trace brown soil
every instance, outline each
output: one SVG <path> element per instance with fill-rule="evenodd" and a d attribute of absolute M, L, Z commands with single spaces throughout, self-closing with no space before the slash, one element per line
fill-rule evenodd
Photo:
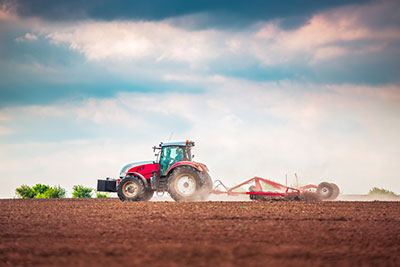
<path fill-rule="evenodd" d="M 400 202 L 325 202 L 315 203 L 293 202 L 214 202 L 192 203 L 158 202 L 136 203 L 122 203 L 117 200 L 0 200 L 0 265 L 23 266 L 51 265 L 56 266 L 140 266 L 281 266 L 364 266 L 400 266 Z"/>

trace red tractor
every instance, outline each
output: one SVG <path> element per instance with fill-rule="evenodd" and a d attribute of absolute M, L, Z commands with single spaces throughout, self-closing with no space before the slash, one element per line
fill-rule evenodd
<path fill-rule="evenodd" d="M 139 162 L 128 164 L 121 169 L 119 179 L 114 179 L 98 180 L 97 191 L 112 192 L 117 192 L 119 198 L 123 201 L 146 201 L 150 200 L 155 192 L 168 192 L 175 201 L 191 201 L 206 200 L 212 189 L 213 184 L 208 172 L 208 168 L 204 164 L 192 161 L 191 148 L 195 145 L 191 140 L 184 142 L 180 142 L 162 143 L 158 146 L 153 147 L 157 157 L 155 161 Z"/>

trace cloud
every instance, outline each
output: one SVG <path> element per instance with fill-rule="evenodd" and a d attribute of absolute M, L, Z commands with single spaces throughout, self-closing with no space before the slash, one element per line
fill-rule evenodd
<path fill-rule="evenodd" d="M 106 21 L 102 20 L 49 21 L 38 18 L 14 16 L 15 21 L 2 24 L 1 60 L 0 104 L 48 102 L 68 98 L 78 98 L 90 96 L 107 97 L 115 95 L 119 92 L 139 91 L 164 92 L 171 90 L 197 92 L 203 90 L 203 82 L 219 77 L 230 77 L 256 81 L 305 81 L 324 84 L 399 84 L 399 24 L 396 13 L 399 7 L 397 1 L 383 1 L 360 5 L 345 6 L 316 13 L 300 26 L 293 28 L 283 28 L 281 19 L 262 21 L 240 29 L 184 27 L 199 20 L 189 15 L 179 18 L 175 17 L 156 21 L 121 20 Z M 33 40 L 37 41 L 15 43 L 15 40 Z"/>
<path fill-rule="evenodd" d="M 13 21 L 17 19 L 15 5 L 12 4 L 8 2 L 0 2 L 0 21 Z"/>
<path fill-rule="evenodd" d="M 36 35 L 32 33 L 26 33 L 25 35 L 18 37 L 14 40 L 17 42 L 29 42 L 36 41 L 38 39 L 37 35 Z"/>
<path fill-rule="evenodd" d="M 11 19 L 10 13 L 9 15 L 7 12 L 6 12 L 0 9 L 0 21 L 7 21 Z"/>
<path fill-rule="evenodd" d="M 256 81 L 304 81 L 323 84 L 399 84 L 399 23 L 396 15 L 400 5 L 395 1 L 381 1 L 360 5 L 348 5 L 315 13 L 300 26 L 289 28 L 282 27 L 282 19 L 263 21 L 239 29 L 185 27 L 185 24 L 196 24 L 203 17 L 196 14 L 151 21 L 129 20 L 115 20 L 109 21 L 88 19 L 69 21 L 50 21 L 32 17 L 14 16 L 16 21 L 7 23 L 7 31 L 2 34 L 1 51 L 0 104 L 37 103 L 92 96 L 107 97 L 123 92 L 147 91 L 152 92 L 183 91 L 198 92 L 204 90 L 204 81 L 208 82 L 222 77 Z M 15 42 L 15 40 L 32 40 L 38 37 L 35 42 Z"/>
<path fill-rule="evenodd" d="M 1 114 L 0 112 L 0 131 L 0 135 L 8 135 L 12 134 L 12 130 L 9 127 L 3 126 L 1 124 L 5 124 L 9 122 L 11 118 L 11 117 L 5 114 Z"/>
<path fill-rule="evenodd" d="M 69 23 L 47 30 L 47 36 L 54 44 L 67 44 L 71 49 L 83 53 L 88 60 L 119 62 L 135 62 L 145 65 L 153 64 L 158 67 L 163 63 L 186 64 L 197 71 L 208 73 L 218 69 L 223 73 L 229 69 L 245 70 L 250 65 L 260 64 L 266 73 L 270 67 L 287 69 L 304 79 L 329 77 L 325 72 L 338 72 L 337 77 L 350 70 L 344 66 L 343 71 L 329 69 L 325 70 L 325 66 L 332 66 L 331 62 L 345 61 L 350 58 L 352 62 L 364 64 L 365 57 L 373 58 L 378 57 L 388 61 L 391 67 L 397 66 L 398 47 L 400 32 L 399 24 L 385 19 L 385 14 L 390 14 L 399 6 L 390 0 L 363 6 L 352 6 L 335 9 L 313 15 L 306 24 L 295 29 L 281 29 L 279 20 L 271 22 L 265 22 L 238 32 L 222 30 L 198 30 L 181 28 L 169 20 L 155 22 L 121 21 L 104 22 L 94 21 L 85 21 L 78 23 Z M 382 24 L 378 32 L 365 17 L 367 13 L 383 19 L 374 22 Z M 398 75 L 391 75 L 377 82 L 398 81 Z M 380 67 L 372 68 L 371 72 L 379 71 Z M 178 65 L 178 70 L 183 68 Z"/>
<path fill-rule="evenodd" d="M 282 31 L 277 24 L 268 23 L 259 30 L 256 35 L 260 42 L 255 44 L 258 52 L 258 56 L 267 64 L 275 64 L 278 62 L 285 62 L 298 59 L 300 55 L 307 56 L 306 60 L 313 63 L 317 63 L 324 60 L 357 54 L 364 55 L 381 52 L 388 48 L 389 44 L 398 44 L 400 37 L 399 19 L 398 23 L 391 23 L 380 27 L 378 32 L 366 19 L 365 16 L 366 12 L 375 17 L 381 18 L 381 23 L 385 20 L 385 16 L 389 14 L 393 14 L 393 7 L 400 8 L 397 4 L 391 1 L 374 3 L 369 5 L 345 7 L 314 15 L 306 24 L 294 30 Z"/>
<path fill-rule="evenodd" d="M 216 34 L 212 31 L 200 31 L 192 32 L 172 26 L 166 23 L 144 22 L 84 22 L 82 23 L 70 25 L 49 33 L 47 37 L 56 44 L 64 43 L 68 44 L 71 49 L 81 52 L 90 60 L 109 60 L 114 61 L 123 60 L 127 61 L 148 58 L 155 62 L 162 61 L 190 62 L 203 61 L 214 57 L 217 53 L 215 43 L 213 46 L 212 41 Z"/>

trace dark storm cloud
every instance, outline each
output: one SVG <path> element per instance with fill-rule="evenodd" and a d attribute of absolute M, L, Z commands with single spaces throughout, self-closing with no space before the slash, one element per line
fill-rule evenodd
<path fill-rule="evenodd" d="M 128 1 L 120 0 L 103 0 L 95 1 L 73 0 L 68 1 L 60 0 L 18 0 L 16 3 L 16 11 L 21 16 L 36 16 L 51 20 L 67 20 L 89 18 L 104 20 L 124 19 L 143 20 L 159 20 L 178 16 L 202 13 L 208 14 L 209 21 L 204 23 L 203 27 L 212 26 L 233 26 L 247 25 L 262 20 L 267 20 L 279 18 L 288 19 L 283 23 L 290 28 L 305 21 L 305 18 L 316 12 L 326 9 L 354 3 L 368 2 L 364 0 L 355 0 L 351 1 L 341 0 L 328 0 L 324 1 L 306 0 L 276 1 L 254 0 L 250 1 L 236 0 L 206 0 L 192 1 L 172 0 L 168 1 L 162 0 L 155 0 L 151 1 L 145 0 Z"/>

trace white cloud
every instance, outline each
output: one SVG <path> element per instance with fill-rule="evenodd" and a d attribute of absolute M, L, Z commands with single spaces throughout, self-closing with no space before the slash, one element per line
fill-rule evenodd
<path fill-rule="evenodd" d="M 319 63 L 329 64 L 330 60 L 352 56 L 362 59 L 369 55 L 388 51 L 388 46 L 400 42 L 400 32 L 397 21 L 398 2 L 389 0 L 372 2 L 367 4 L 346 6 L 318 13 L 311 17 L 308 22 L 299 28 L 292 30 L 287 30 L 280 27 L 279 21 L 267 21 L 236 31 L 217 29 L 199 30 L 181 25 L 196 25 L 196 21 L 203 23 L 207 15 L 197 14 L 155 22 L 135 21 L 100 21 L 88 20 L 64 22 L 56 22 L 44 21 L 38 18 L 19 18 L 10 6 L 0 6 L 0 19 L 30 32 L 17 38 L 17 41 L 34 41 L 40 36 L 45 36 L 56 45 L 67 45 L 71 49 L 82 53 L 88 60 L 111 65 L 115 71 L 124 73 L 128 64 L 128 75 L 132 76 L 132 72 L 138 72 L 151 69 L 149 76 L 153 73 L 162 72 L 161 76 L 165 75 L 166 64 L 179 72 L 193 69 L 198 72 L 210 72 L 217 66 L 223 70 L 242 69 L 256 62 L 269 66 L 284 64 L 291 64 L 318 68 Z"/>
<path fill-rule="evenodd" d="M 153 62 L 171 62 L 184 63 L 192 66 L 205 65 L 210 67 L 220 60 L 227 60 L 227 64 L 242 64 L 250 58 L 256 59 L 267 65 L 272 65 L 299 62 L 306 64 L 313 64 L 323 61 L 345 56 L 349 54 L 362 55 L 367 53 L 383 51 L 388 43 L 400 41 L 400 29 L 392 23 L 381 25 L 378 31 L 373 25 L 369 25 L 365 15 L 378 17 L 384 19 L 387 13 L 392 14 L 396 6 L 392 0 L 383 2 L 350 6 L 329 10 L 315 15 L 305 24 L 299 28 L 292 30 L 286 30 L 279 27 L 278 21 L 262 23 L 239 32 L 233 32 L 221 30 L 193 30 L 177 27 L 173 19 L 158 22 L 126 21 L 112 21 L 108 22 L 90 21 L 84 21 L 45 26 L 41 25 L 40 30 L 53 42 L 57 44 L 67 44 L 72 49 L 83 53 L 88 60 L 127 61 L 138 61 L 145 63 L 147 59 Z M 181 21 L 177 25 L 182 25 L 184 20 L 192 21 L 191 16 L 175 19 Z M 348 44 L 357 43 L 357 49 Z"/>
<path fill-rule="evenodd" d="M 15 39 L 17 42 L 32 42 L 37 40 L 38 38 L 38 36 L 32 33 L 26 33 L 25 35 L 18 37 Z"/>
<path fill-rule="evenodd" d="M 3 113 L 0 113 L 0 131 L 0 135 L 8 135 L 12 133 L 13 132 L 10 127 L 8 127 L 1 125 L 1 124 L 5 124 L 10 122 L 11 118 L 11 116 L 7 114 Z"/>
<path fill-rule="evenodd" d="M 54 43 L 67 43 L 73 49 L 83 53 L 90 60 L 132 60 L 146 58 L 156 61 L 171 61 L 184 62 L 188 63 L 202 61 L 215 57 L 218 52 L 212 44 L 212 40 L 217 36 L 215 32 L 211 30 L 199 31 L 190 31 L 175 27 L 164 22 L 139 22 L 119 21 L 105 22 L 88 21 L 67 25 L 49 33 L 48 36 Z"/>
<path fill-rule="evenodd" d="M 8 135 L 12 133 L 12 130 L 11 129 L 6 127 L 0 126 L 0 135 Z"/>
<path fill-rule="evenodd" d="M 324 60 L 339 57 L 350 54 L 364 54 L 375 52 L 384 51 L 386 45 L 390 42 L 398 42 L 400 39 L 400 30 L 396 24 L 382 25 L 378 30 L 369 24 L 365 14 L 384 20 L 385 16 L 392 13 L 393 6 L 396 6 L 393 1 L 385 1 L 367 5 L 357 6 L 350 6 L 331 10 L 315 15 L 305 24 L 298 29 L 285 31 L 279 28 L 278 23 L 267 23 L 257 32 L 254 47 L 257 55 L 264 63 L 268 65 L 288 62 L 300 59 L 311 63 L 315 63 Z M 348 45 L 352 43 L 357 43 L 357 49 Z"/>

